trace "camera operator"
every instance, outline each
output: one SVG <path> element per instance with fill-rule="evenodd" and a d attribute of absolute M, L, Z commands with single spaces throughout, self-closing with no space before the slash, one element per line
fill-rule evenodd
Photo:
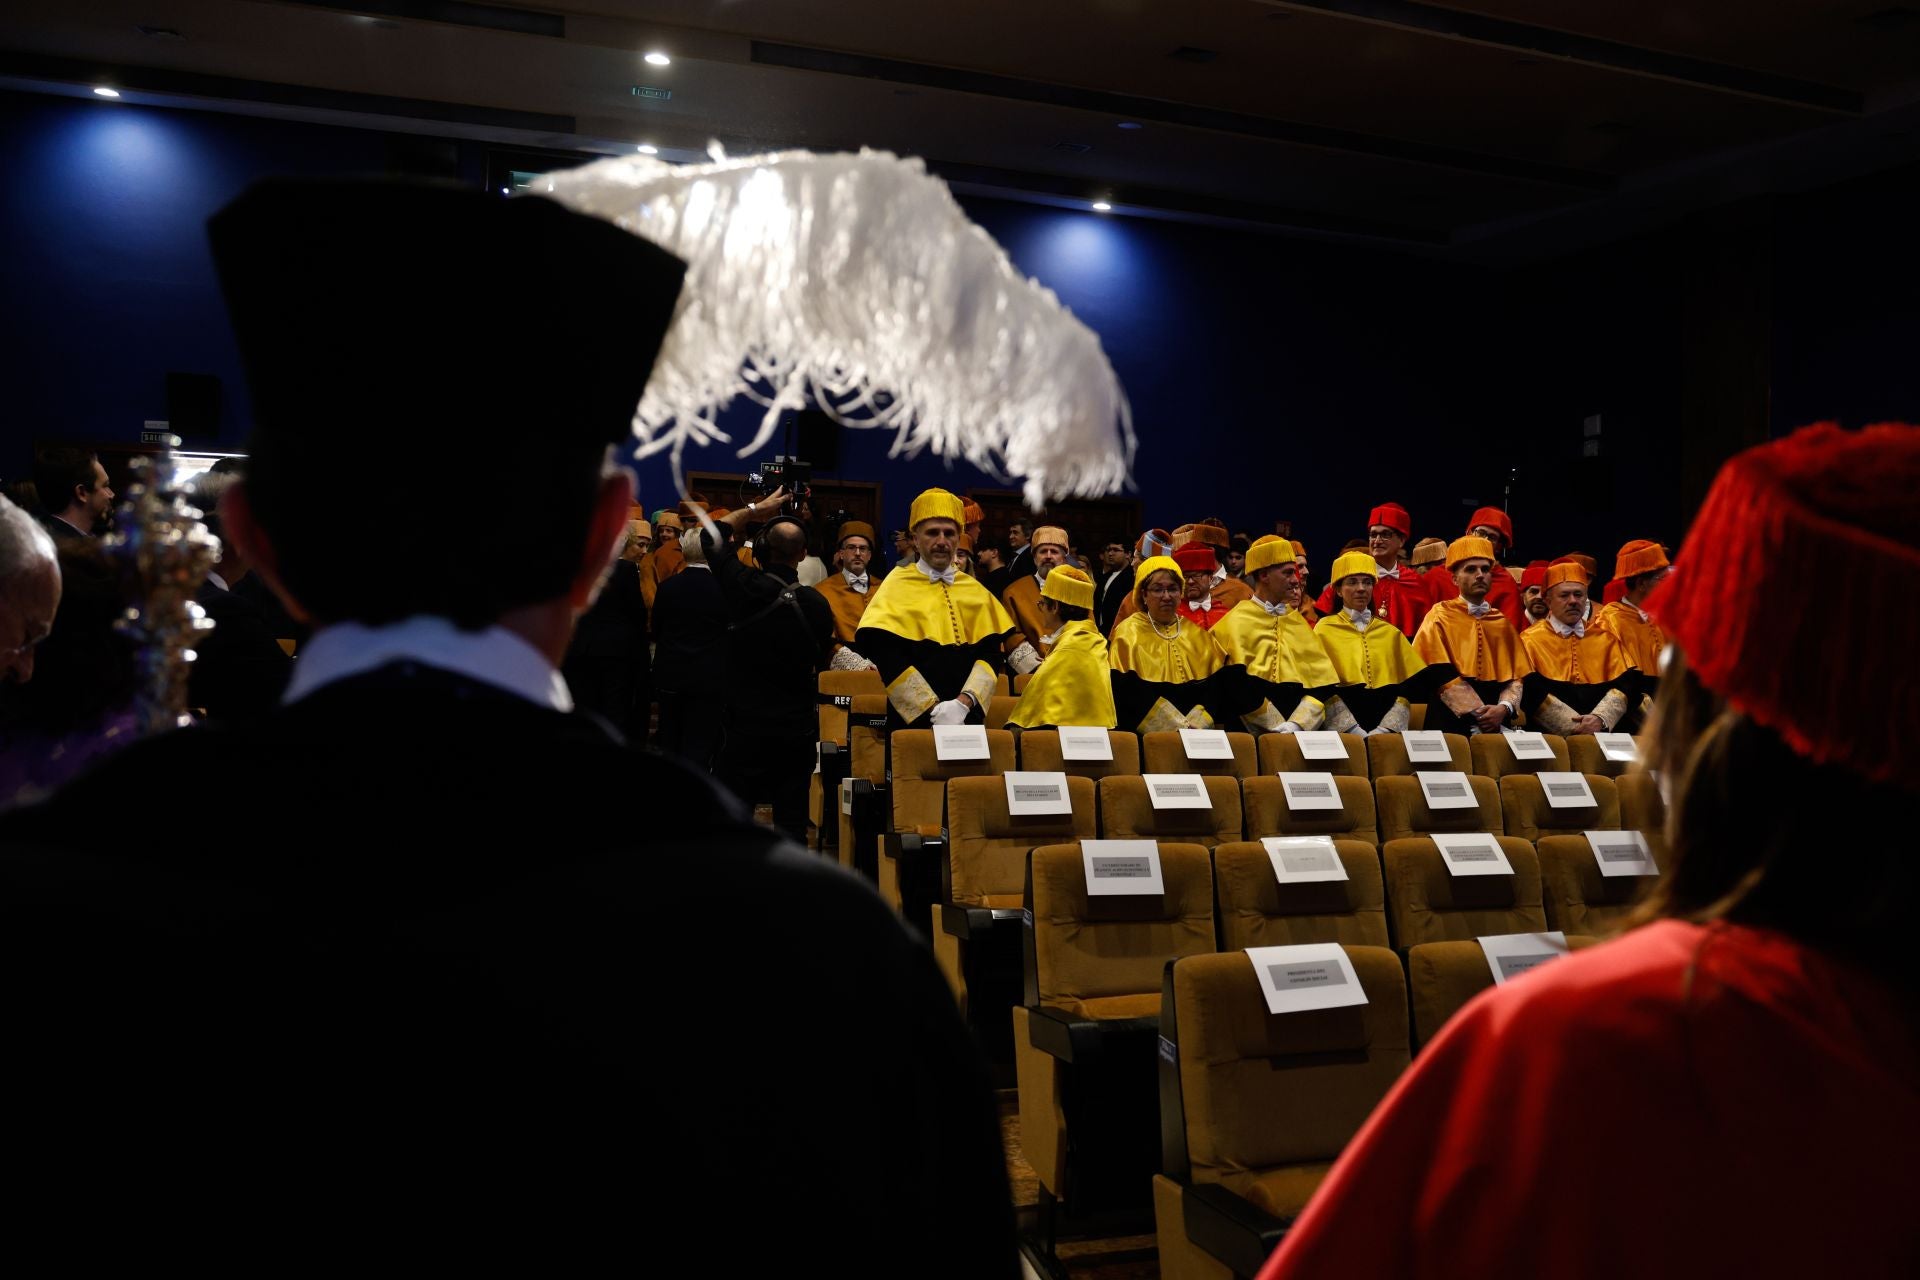
<path fill-rule="evenodd" d="M 774 825 L 804 844 L 807 824 L 807 794 L 818 739 L 816 674 L 830 663 L 834 613 L 819 592 L 798 582 L 797 568 L 807 555 L 805 527 L 781 509 L 787 493 L 781 488 L 716 522 L 727 545 L 715 546 L 711 532 L 701 532 L 709 564 L 721 588 L 727 615 L 726 649 L 729 678 L 724 714 L 725 739 L 717 766 L 718 777 L 747 804 L 771 803 Z M 763 510 L 778 512 L 760 530 L 754 547 L 761 569 L 752 568 L 732 553 L 731 545 Z"/>

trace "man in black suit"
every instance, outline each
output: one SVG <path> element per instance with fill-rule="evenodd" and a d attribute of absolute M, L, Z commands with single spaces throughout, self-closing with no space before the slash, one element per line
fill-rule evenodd
<path fill-rule="evenodd" d="M 109 486 L 107 475 L 94 451 L 79 446 L 49 446 L 36 451 L 33 472 L 35 488 L 42 505 L 43 523 L 57 542 L 93 539 L 107 521 L 115 493 Z"/>
<path fill-rule="evenodd" d="M 291 675 L 292 661 L 274 634 L 269 619 L 249 596 L 240 594 L 234 589 L 251 575 L 244 552 L 226 534 L 217 508 L 225 491 L 238 481 L 239 472 L 225 470 L 203 474 L 194 485 L 193 500 L 210 532 L 221 539 L 222 554 L 194 596 L 215 626 L 195 642 L 196 658 L 189 671 L 188 705 L 202 710 L 210 717 L 231 720 L 257 718 L 275 709 Z"/>
<path fill-rule="evenodd" d="M 15 1108 L 8 1153 L 34 1180 L 10 1193 L 20 1232 L 150 1257 L 190 1248 L 199 1265 L 360 1264 L 369 1256 L 568 1269 L 677 1249 L 723 1270 L 753 1270 L 763 1247 L 830 1252 L 837 1273 L 1017 1276 L 1004 1162 L 985 1079 L 937 969 L 878 897 L 852 877 L 750 822 L 710 781 L 665 758 L 636 755 L 598 720 L 575 713 L 557 666 L 625 531 L 633 484 L 608 458 L 624 435 L 682 285 L 680 261 L 620 229 L 537 198 L 503 200 L 451 187 L 271 181 L 254 187 L 209 223 L 259 422 L 247 476 L 221 504 L 227 531 L 313 630 L 280 709 L 252 726 L 191 728 L 139 742 L 43 804 L 0 819 L 0 941 Z M 380 444 L 389 472 L 459 495 L 512 487 L 514 515 L 470 528 L 462 557 L 439 564 L 452 520 L 412 482 L 337 488 L 335 451 L 343 424 Z M 524 287 L 520 304 L 500 305 L 503 277 Z"/>
<path fill-rule="evenodd" d="M 1107 542 L 1102 549 L 1100 569 L 1095 577 L 1095 623 L 1102 634 L 1110 634 L 1117 619 L 1118 610 L 1133 588 L 1133 570 L 1130 550 L 1125 543 L 1116 540 Z"/>

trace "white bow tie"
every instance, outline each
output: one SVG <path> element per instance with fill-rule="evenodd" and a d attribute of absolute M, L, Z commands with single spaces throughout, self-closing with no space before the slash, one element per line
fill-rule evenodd
<path fill-rule="evenodd" d="M 849 588 L 862 594 L 868 593 L 869 585 L 869 579 L 868 575 L 855 576 L 848 572 L 842 571 Z"/>
<path fill-rule="evenodd" d="M 1351 610 L 1347 610 L 1347 616 L 1357 629 L 1364 630 L 1374 618 L 1372 610 L 1364 610 L 1356 612 Z"/>
<path fill-rule="evenodd" d="M 1551 628 L 1558 634 L 1564 637 L 1584 638 L 1585 620 L 1576 623 L 1570 627 L 1563 624 L 1557 619 L 1549 616 L 1548 621 Z"/>
<path fill-rule="evenodd" d="M 1256 601 L 1268 612 L 1270 616 L 1277 617 L 1284 616 L 1290 608 L 1286 603 L 1273 604 L 1255 597 Z"/>
<path fill-rule="evenodd" d="M 1397 565 L 1392 568 L 1379 570 L 1378 576 L 1399 578 L 1400 574 L 1400 567 Z"/>
<path fill-rule="evenodd" d="M 1470 614 L 1476 618 L 1482 618 L 1492 611 L 1492 607 L 1490 603 L 1484 600 L 1478 604 L 1468 603 L 1467 607 Z"/>
<path fill-rule="evenodd" d="M 955 568 L 951 565 L 942 573 L 937 573 L 930 568 L 924 560 L 915 560 L 915 566 L 933 582 L 941 583 L 950 587 L 955 583 Z"/>

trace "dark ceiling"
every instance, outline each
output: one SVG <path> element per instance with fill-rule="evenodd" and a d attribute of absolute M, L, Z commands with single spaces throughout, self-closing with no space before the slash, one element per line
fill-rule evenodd
<path fill-rule="evenodd" d="M 695 159 L 714 141 L 731 151 L 868 146 L 921 156 L 960 190 L 1083 207 L 1104 198 L 1119 216 L 1153 216 L 1368 241 L 1483 261 L 1518 260 L 1589 243 L 1747 194 L 1803 188 L 1910 161 L 1920 154 L 1920 10 L 1876 0 L 1489 0 L 1449 7 L 1398 0 L 977 0 L 943 4 L 886 0 L 588 0 L 563 8 L 410 0 L 346 4 L 228 0 L 12 0 L 0 20 L 0 87 L 77 94 L 111 82 L 130 100 L 452 135 L 536 148 L 608 153 L 651 144 L 669 159 Z M 642 61 L 651 49 L 671 56 L 665 68 Z"/>

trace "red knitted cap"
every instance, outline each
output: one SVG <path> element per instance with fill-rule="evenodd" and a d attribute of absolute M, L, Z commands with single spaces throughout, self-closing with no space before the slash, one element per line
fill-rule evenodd
<path fill-rule="evenodd" d="M 1886 423 L 1851 432 L 1823 422 L 1738 454 L 1722 467 L 1669 574 L 1645 606 L 1682 648 L 1699 679 L 1814 762 L 1835 764 L 1878 781 L 1920 789 L 1920 747 L 1911 730 L 1920 717 L 1920 680 L 1914 679 L 1907 652 L 1920 628 L 1920 597 L 1887 584 L 1911 581 L 1920 568 L 1920 427 Z M 1818 581 L 1839 600 L 1873 600 L 1870 610 L 1802 608 L 1782 595 L 1782 585 Z M 1688 585 L 1691 566 L 1710 567 L 1712 590 L 1688 591 Z"/>

